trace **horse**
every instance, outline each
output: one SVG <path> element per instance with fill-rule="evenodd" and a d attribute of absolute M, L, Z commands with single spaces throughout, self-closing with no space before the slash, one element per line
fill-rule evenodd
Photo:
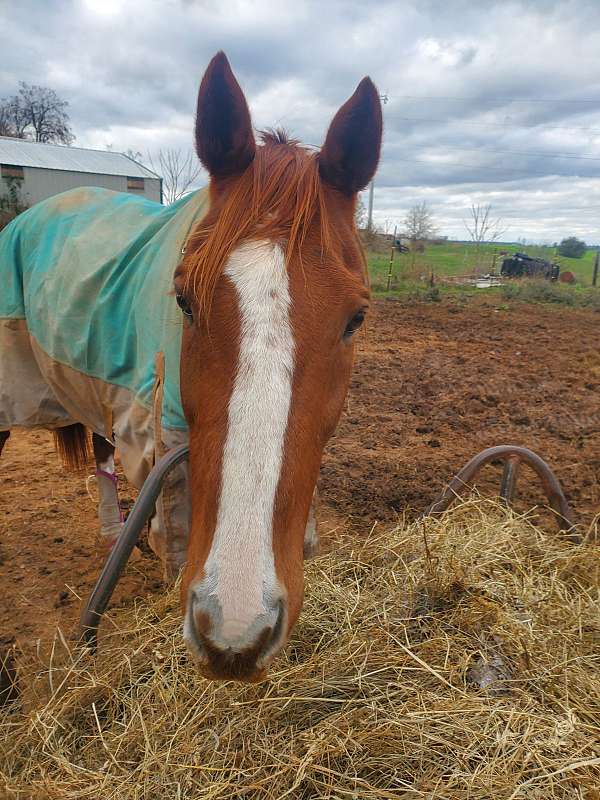
<path fill-rule="evenodd" d="M 323 449 L 340 419 L 352 370 L 356 334 L 368 313 L 370 298 L 365 259 L 354 222 L 357 194 L 372 180 L 379 160 L 382 132 L 381 102 L 375 84 L 366 76 L 332 119 L 321 149 L 306 147 L 280 130 L 254 134 L 247 100 L 223 52 L 212 58 L 199 87 L 195 125 L 196 152 L 209 175 L 209 186 L 166 208 L 137 197 L 95 189 L 73 190 L 32 207 L 0 234 L 0 269 L 8 274 L 9 300 L 0 301 L 0 449 L 12 426 L 53 428 L 62 454 L 75 465 L 85 459 L 85 428 L 95 433 L 97 466 L 112 475 L 112 445 L 117 447 L 128 480 L 140 487 L 158 452 L 188 440 L 189 461 L 164 488 L 155 519 L 153 548 L 181 572 L 183 634 L 189 653 L 207 679 L 259 681 L 288 640 L 303 605 L 305 553 L 316 545 L 312 505 Z"/>

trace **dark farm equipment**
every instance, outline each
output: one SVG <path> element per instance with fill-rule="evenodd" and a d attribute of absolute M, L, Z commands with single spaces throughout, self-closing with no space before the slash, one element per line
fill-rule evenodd
<path fill-rule="evenodd" d="M 543 259 L 535 258 L 524 253 L 515 253 L 514 255 L 504 259 L 502 263 L 501 271 L 501 275 L 505 277 L 515 278 L 526 277 L 530 278 L 539 277 L 549 280 L 554 281 L 558 280 L 560 273 L 560 265 Z"/>

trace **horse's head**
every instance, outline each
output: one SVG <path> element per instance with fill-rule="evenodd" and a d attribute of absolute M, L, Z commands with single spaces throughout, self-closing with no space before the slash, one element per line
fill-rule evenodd
<path fill-rule="evenodd" d="M 323 449 L 340 416 L 352 368 L 355 331 L 361 326 L 370 302 L 363 257 L 354 223 L 356 194 L 370 182 L 378 163 L 382 122 L 379 96 L 371 80 L 366 77 L 334 117 L 320 153 L 307 150 L 278 132 L 264 134 L 256 144 L 246 101 L 223 53 L 210 63 L 199 90 L 196 130 L 196 150 L 211 176 L 209 212 L 189 238 L 185 257 L 175 276 L 175 290 L 185 317 L 181 359 L 181 394 L 190 432 L 192 519 L 187 565 L 183 580 L 184 634 L 189 647 L 208 675 L 221 678 L 258 679 L 284 644 L 301 610 L 303 592 L 303 542 Z"/>

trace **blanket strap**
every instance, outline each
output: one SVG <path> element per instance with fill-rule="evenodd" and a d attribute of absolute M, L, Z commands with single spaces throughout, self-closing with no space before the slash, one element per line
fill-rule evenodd
<path fill-rule="evenodd" d="M 154 403 L 153 408 L 154 436 L 155 440 L 155 462 L 164 454 L 164 447 L 162 437 L 162 409 L 164 389 L 165 360 L 163 351 L 159 351 L 156 355 L 155 362 L 156 371 L 153 392 Z"/>
<path fill-rule="evenodd" d="M 104 432 L 104 436 L 110 443 L 114 445 L 113 417 L 113 411 L 111 407 L 103 403 L 102 406 L 103 416 Z"/>

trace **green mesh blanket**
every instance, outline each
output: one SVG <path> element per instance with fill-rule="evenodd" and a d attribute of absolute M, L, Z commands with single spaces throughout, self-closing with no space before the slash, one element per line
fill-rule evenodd
<path fill-rule="evenodd" d="M 186 424 L 180 402 L 179 375 L 182 317 L 172 293 L 172 278 L 188 233 L 207 210 L 207 191 L 194 192 L 169 207 L 139 197 L 97 188 L 76 189 L 41 202 L 16 218 L 0 235 L 0 324 L 11 324 L 11 320 L 25 320 L 30 335 L 50 359 L 104 382 L 131 390 L 137 403 L 152 410 L 156 353 L 165 353 L 165 379 L 161 421 L 164 428 L 186 430 Z"/>

